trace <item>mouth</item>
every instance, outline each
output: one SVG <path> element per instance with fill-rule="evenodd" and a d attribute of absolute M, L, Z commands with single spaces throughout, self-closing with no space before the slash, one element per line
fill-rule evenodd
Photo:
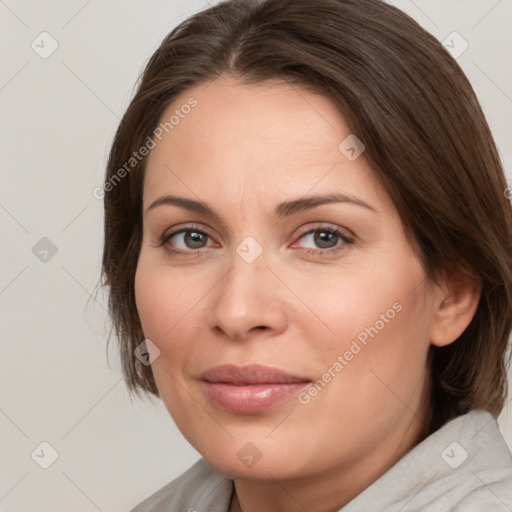
<path fill-rule="evenodd" d="M 295 394 L 302 388 L 311 383 L 311 379 L 291 374 L 283 370 L 261 365 L 252 365 L 243 367 L 232 365 L 222 365 L 210 369 L 203 373 L 200 378 L 202 387 L 207 397 L 213 401 L 215 405 L 226 411 L 235 413 L 250 414 L 266 410 Z"/>

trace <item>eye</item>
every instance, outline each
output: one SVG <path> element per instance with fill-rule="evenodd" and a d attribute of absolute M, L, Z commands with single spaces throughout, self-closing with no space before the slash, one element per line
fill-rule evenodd
<path fill-rule="evenodd" d="M 207 240 L 210 238 L 209 234 L 203 230 L 190 225 L 189 227 L 177 230 L 170 233 L 166 233 L 160 237 L 159 245 L 165 246 L 168 251 L 173 254 L 179 254 L 190 255 L 191 253 L 198 252 L 197 250 L 206 247 Z M 178 248 L 174 247 L 178 244 Z"/>
<path fill-rule="evenodd" d="M 164 233 L 159 239 L 159 246 L 164 246 L 169 253 L 188 256 L 197 255 L 201 253 L 200 249 L 207 248 L 208 239 L 211 239 L 210 235 L 203 229 L 193 226 L 189 226 L 169 233 Z M 313 229 L 309 229 L 299 237 L 299 240 L 305 240 L 316 245 L 316 248 L 302 247 L 307 254 L 323 254 L 327 253 L 332 254 L 344 249 L 347 244 L 351 244 L 355 241 L 339 229 L 331 226 L 320 226 Z"/>
<path fill-rule="evenodd" d="M 317 248 L 306 248 L 306 253 L 311 254 L 333 253 L 344 249 L 346 244 L 352 244 L 354 240 L 338 229 L 331 226 L 322 226 L 309 230 L 300 236 L 300 240 L 307 240 L 317 246 Z"/>

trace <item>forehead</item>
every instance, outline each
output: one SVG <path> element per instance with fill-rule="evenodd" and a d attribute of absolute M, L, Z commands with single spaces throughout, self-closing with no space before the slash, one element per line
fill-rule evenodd
<path fill-rule="evenodd" d="M 339 192 L 371 198 L 375 202 L 384 200 L 382 188 L 363 153 L 356 160 L 348 159 L 343 142 L 354 136 L 342 115 L 329 99 L 281 81 L 245 85 L 231 78 L 223 77 L 212 82 L 197 85 L 184 92 L 167 107 L 160 119 L 160 126 L 164 128 L 148 158 L 144 188 L 144 202 L 145 206 L 159 194 L 175 192 L 237 203 L 243 196 L 246 203 L 261 197 L 272 198 L 272 205 L 284 197 L 304 196 L 309 191 L 316 193 Z"/>
<path fill-rule="evenodd" d="M 252 151 L 259 151 L 261 156 L 268 154 L 284 154 L 289 158 L 316 150 L 316 154 L 328 150 L 331 156 L 337 153 L 337 140 L 350 131 L 343 118 L 329 99 L 298 88 L 282 81 L 276 81 L 245 85 L 231 78 L 223 77 L 211 82 L 198 85 L 184 92 L 167 107 L 160 119 L 161 125 L 173 117 L 174 124 L 167 135 L 168 143 L 174 142 L 177 147 L 194 132 L 195 143 L 207 149 L 217 149 L 214 156 L 221 150 L 232 152 L 238 150 L 246 155 Z M 196 103 L 195 107 L 188 109 L 187 104 Z"/>

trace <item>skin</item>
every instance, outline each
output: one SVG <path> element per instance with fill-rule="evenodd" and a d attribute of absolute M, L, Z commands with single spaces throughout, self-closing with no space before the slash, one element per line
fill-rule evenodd
<path fill-rule="evenodd" d="M 336 511 L 365 489 L 424 437 L 429 379 L 426 358 L 430 344 L 445 345 L 455 340 L 470 322 L 478 304 L 479 286 L 450 275 L 437 285 L 427 282 L 420 259 L 408 243 L 396 208 L 363 154 L 350 162 L 337 147 L 352 132 L 329 99 L 279 81 L 247 86 L 224 76 L 209 84 L 196 86 L 186 91 L 169 106 L 161 119 L 166 120 L 192 96 L 198 105 L 159 141 L 148 157 L 143 194 L 143 240 L 135 278 L 136 301 L 144 333 L 161 351 L 151 366 L 162 399 L 181 432 L 213 469 L 233 479 L 242 511 Z M 249 415 L 227 412 L 210 401 L 200 387 L 199 376 L 209 368 L 225 363 L 269 365 L 317 381 L 346 352 L 359 333 L 374 324 L 397 302 L 402 308 L 306 405 L 293 396 L 263 412 Z M 348 202 L 327 204 L 283 218 L 274 216 L 273 209 L 279 202 L 336 191 L 366 202 L 372 209 Z M 206 202 L 219 214 L 219 220 L 169 204 L 147 209 L 157 198 L 169 194 Z M 308 231 L 327 225 L 353 238 L 353 243 L 345 243 L 338 237 L 321 246 Z M 195 246 L 180 233 L 161 246 L 159 237 L 191 225 L 208 233 Z M 264 251 L 250 264 L 235 251 L 248 235 L 254 238 Z M 262 458 L 251 468 L 242 463 L 236 453 L 249 442 L 255 445 Z M 172 255 L 165 247 L 188 251 L 188 255 Z M 239 510 L 234 500 L 231 510 Z"/>

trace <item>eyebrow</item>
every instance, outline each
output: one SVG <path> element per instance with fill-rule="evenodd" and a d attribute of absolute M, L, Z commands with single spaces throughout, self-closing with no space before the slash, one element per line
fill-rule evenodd
<path fill-rule="evenodd" d="M 375 213 L 378 213 L 376 209 L 364 201 L 356 197 L 340 193 L 329 193 L 331 194 L 309 196 L 298 199 L 288 200 L 277 205 L 274 210 L 274 216 L 282 218 L 303 212 L 325 204 L 339 203 L 352 204 L 365 208 Z M 172 195 L 165 195 L 157 198 L 146 210 L 146 213 L 155 208 L 164 205 L 173 205 L 178 206 L 190 211 L 202 214 L 222 222 L 221 218 L 215 210 L 205 202 L 193 200 L 188 198 Z"/>

